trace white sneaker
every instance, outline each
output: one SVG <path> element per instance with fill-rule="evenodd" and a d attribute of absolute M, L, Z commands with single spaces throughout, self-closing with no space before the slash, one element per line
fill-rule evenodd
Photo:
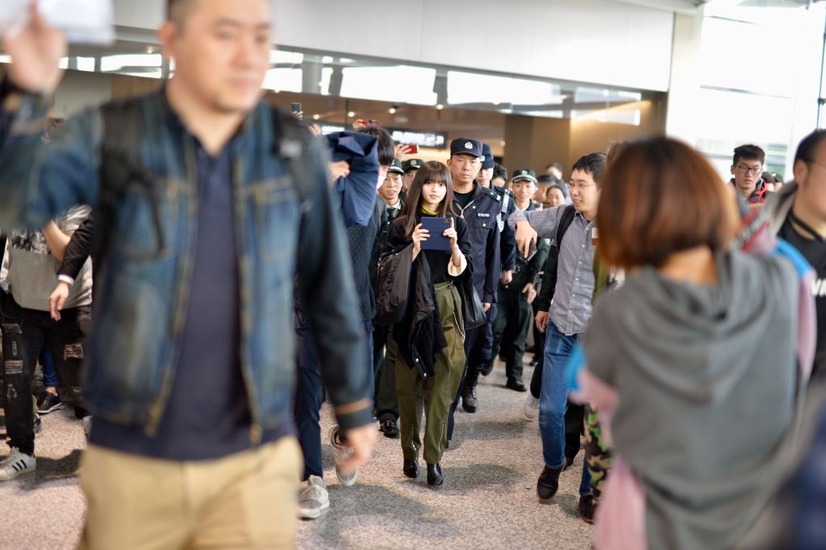
<path fill-rule="evenodd" d="M 341 472 L 340 465 L 346 462 L 353 453 L 352 447 L 347 446 L 340 441 L 338 437 L 338 426 L 333 426 L 329 432 L 329 436 L 333 451 L 335 462 L 335 469 L 338 480 L 345 486 L 351 486 L 356 482 L 358 471 L 354 470 L 349 473 Z"/>
<path fill-rule="evenodd" d="M 25 473 L 34 472 L 36 468 L 36 460 L 34 456 L 30 456 L 22 453 L 16 448 L 12 446 L 10 455 L 0 463 L 0 481 L 12 480 Z"/>
<path fill-rule="evenodd" d="M 92 415 L 87 415 L 81 419 L 82 424 L 85 436 L 88 441 L 89 437 L 92 425 Z"/>
<path fill-rule="evenodd" d="M 323 511 L 328 509 L 330 505 L 328 492 L 325 483 L 321 477 L 311 475 L 305 483 L 307 484 L 300 489 L 298 501 L 299 505 L 299 517 L 303 519 L 314 519 L 319 518 Z"/>
<path fill-rule="evenodd" d="M 539 404 L 539 399 L 535 398 L 529 391 L 527 394 L 524 406 L 523 412 L 526 420 L 531 421 L 535 420 L 538 416 Z"/>

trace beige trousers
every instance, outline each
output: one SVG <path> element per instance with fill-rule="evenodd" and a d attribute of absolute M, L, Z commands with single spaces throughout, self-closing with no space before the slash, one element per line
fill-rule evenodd
<path fill-rule="evenodd" d="M 299 447 L 294 437 L 285 437 L 275 443 L 217 460 L 192 462 L 165 461 L 131 455 L 89 445 L 82 459 L 80 481 L 88 506 L 85 528 L 78 547 L 83 550 L 264 549 L 293 548 L 297 518 L 297 490 L 303 464 Z"/>

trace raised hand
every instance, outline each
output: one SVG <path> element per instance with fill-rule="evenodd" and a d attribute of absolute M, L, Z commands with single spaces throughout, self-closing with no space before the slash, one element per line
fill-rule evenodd
<path fill-rule="evenodd" d="M 28 20 L 24 23 L 10 28 L 2 38 L 3 49 L 12 57 L 12 62 L 8 69 L 8 74 L 12 82 L 17 86 L 33 93 L 51 93 L 56 89 L 62 77 L 63 72 L 59 67 L 59 60 L 67 54 L 66 38 L 62 32 L 48 25 L 38 12 L 36 3 L 31 1 Z"/>
<path fill-rule="evenodd" d="M 423 228 L 421 223 L 414 228 L 412 235 L 413 247 L 413 258 L 415 259 L 418 255 L 421 250 L 421 243 L 429 238 L 429 231 Z"/>
<path fill-rule="evenodd" d="M 515 240 L 519 251 L 527 258 L 531 256 L 531 250 L 536 246 L 537 240 L 537 232 L 533 229 L 528 221 L 518 221 L 515 236 Z"/>
<path fill-rule="evenodd" d="M 443 236 L 447 237 L 450 241 L 451 249 L 457 246 L 457 233 L 455 227 L 455 221 L 453 217 L 450 217 L 451 226 L 443 231 Z"/>

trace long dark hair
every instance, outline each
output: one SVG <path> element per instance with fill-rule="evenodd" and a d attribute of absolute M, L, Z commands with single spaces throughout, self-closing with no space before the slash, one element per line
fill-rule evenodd
<path fill-rule="evenodd" d="M 453 217 L 453 202 L 454 196 L 451 173 L 445 164 L 435 161 L 428 161 L 418 170 L 414 179 L 409 188 L 404 207 L 405 223 L 405 236 L 410 238 L 418 222 L 418 216 L 422 203 L 422 189 L 424 184 L 432 182 L 444 183 L 446 187 L 446 193 L 437 210 L 437 215 L 441 217 Z"/>

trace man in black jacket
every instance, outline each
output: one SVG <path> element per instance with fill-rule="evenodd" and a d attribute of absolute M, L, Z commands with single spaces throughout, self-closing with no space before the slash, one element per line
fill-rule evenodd
<path fill-rule="evenodd" d="M 484 156 L 481 142 L 472 139 L 460 137 L 451 141 L 451 154 L 447 164 L 452 174 L 454 190 L 454 213 L 466 221 L 471 244 L 474 285 L 489 319 L 495 318 L 496 290 L 501 273 L 500 254 L 500 233 L 497 222 L 501 209 L 501 200 L 496 193 L 478 184 L 475 180 L 480 170 Z M 451 410 L 453 413 L 461 395 L 464 410 L 471 413 L 476 411 L 477 403 L 476 383 L 480 372 L 488 362 L 490 347 L 486 345 L 485 336 L 490 330 L 490 323 L 466 332 L 465 348 L 467 359 L 466 376 Z M 451 413 L 448 430 L 448 439 L 452 438 L 453 416 Z M 488 356 L 484 356 L 486 347 Z"/>

